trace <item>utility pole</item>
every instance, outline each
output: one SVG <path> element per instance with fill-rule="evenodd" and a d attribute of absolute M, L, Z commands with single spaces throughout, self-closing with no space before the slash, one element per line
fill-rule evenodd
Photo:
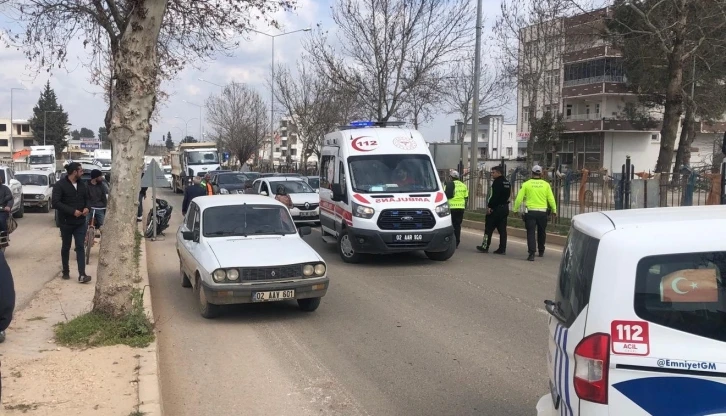
<path fill-rule="evenodd" d="M 479 85 L 481 69 L 481 38 L 482 4 L 482 0 L 477 0 L 477 7 L 476 28 L 475 49 L 475 57 L 473 86 L 472 125 L 472 134 L 470 150 L 470 159 L 469 176 L 470 180 L 469 191 L 476 195 L 476 174 L 478 170 L 478 139 L 479 117 L 479 97 L 480 99 Z M 469 198 L 469 209 L 474 209 L 477 198 Z"/>

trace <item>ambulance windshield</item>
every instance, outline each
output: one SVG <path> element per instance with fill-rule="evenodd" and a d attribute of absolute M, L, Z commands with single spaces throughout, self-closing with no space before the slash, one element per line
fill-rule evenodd
<path fill-rule="evenodd" d="M 352 156 L 348 158 L 352 189 L 356 192 L 365 193 L 399 193 L 422 192 L 433 192 L 439 190 L 435 171 L 428 155 L 395 154 L 393 155 L 380 155 Z"/>

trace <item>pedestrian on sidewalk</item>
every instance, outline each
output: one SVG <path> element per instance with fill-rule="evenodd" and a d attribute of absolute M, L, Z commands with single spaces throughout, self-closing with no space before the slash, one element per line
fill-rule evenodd
<path fill-rule="evenodd" d="M 491 244 L 492 237 L 494 230 L 497 230 L 499 235 L 499 248 L 492 253 L 503 255 L 506 253 L 507 238 L 507 221 L 509 214 L 509 205 L 511 193 L 511 187 L 510 183 L 503 174 L 503 168 L 500 166 L 494 166 L 491 170 L 493 180 L 490 191 L 487 206 L 487 213 L 485 219 L 485 227 L 483 240 L 481 245 L 476 247 L 479 252 L 487 253 Z"/>
<path fill-rule="evenodd" d="M 104 183 L 104 177 L 101 171 L 97 169 L 91 170 L 91 179 L 88 184 L 89 194 L 89 204 L 92 210 L 92 215 L 86 216 L 88 224 L 93 215 L 94 220 L 94 225 L 98 233 L 103 225 L 107 206 L 107 189 Z"/>
<path fill-rule="evenodd" d="M 542 178 L 542 167 L 535 165 L 532 169 L 532 177 L 523 184 L 517 195 L 514 208 L 515 212 L 518 212 L 524 199 L 526 212 L 523 217 L 527 234 L 528 254 L 528 261 L 534 261 L 535 252 L 538 248 L 539 257 L 543 257 L 545 249 L 546 237 L 546 229 L 548 221 L 548 210 L 554 218 L 556 215 L 556 205 L 553 193 L 549 183 Z M 535 230 L 537 235 L 535 241 Z"/>
<path fill-rule="evenodd" d="M 445 194 L 448 200 L 452 223 L 454 230 L 456 242 L 456 247 L 458 248 L 461 238 L 461 226 L 463 221 L 465 209 L 468 202 L 469 195 L 467 186 L 459 179 L 460 175 L 456 170 L 450 170 L 449 175 L 450 179 L 445 188 Z"/>
<path fill-rule="evenodd" d="M 197 197 L 206 195 L 206 191 L 204 187 L 201 186 L 201 177 L 196 176 L 192 179 L 193 185 L 185 188 L 183 202 L 181 211 L 183 216 L 185 216 L 187 212 L 189 206 L 192 200 Z"/>
<path fill-rule="evenodd" d="M 137 218 L 137 222 L 141 222 L 143 219 L 143 200 L 147 198 L 146 197 L 147 187 L 141 187 L 140 190 L 138 200 Z M 145 172 L 143 170 L 141 178 L 143 179 Z"/>
<path fill-rule="evenodd" d="M 8 230 L 7 225 L 9 216 L 14 203 L 14 200 L 11 189 L 7 186 L 6 187 L 4 178 L 0 175 L 0 232 L 5 233 L 5 237 L 9 240 Z"/>
<path fill-rule="evenodd" d="M 87 283 L 91 281 L 91 276 L 86 275 L 85 266 L 85 260 L 84 243 L 87 229 L 86 218 L 90 210 L 87 185 L 80 180 L 83 173 L 83 169 L 80 163 L 72 162 L 66 166 L 67 175 L 63 179 L 59 180 L 53 188 L 52 197 L 52 204 L 58 213 L 62 240 L 61 256 L 62 264 L 62 279 L 70 279 L 69 258 L 71 245 L 74 239 L 79 276 L 78 283 Z"/>

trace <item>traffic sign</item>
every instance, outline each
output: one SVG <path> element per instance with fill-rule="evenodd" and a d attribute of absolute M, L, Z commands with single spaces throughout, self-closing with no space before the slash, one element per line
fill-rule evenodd
<path fill-rule="evenodd" d="M 101 142 L 99 141 L 84 141 L 80 143 L 80 148 L 86 150 L 96 150 L 101 148 Z"/>
<path fill-rule="evenodd" d="M 149 188 L 168 187 L 171 185 L 166 178 L 164 172 L 159 165 L 156 159 L 152 159 L 151 163 L 149 164 L 143 177 L 141 181 L 141 186 Z"/>

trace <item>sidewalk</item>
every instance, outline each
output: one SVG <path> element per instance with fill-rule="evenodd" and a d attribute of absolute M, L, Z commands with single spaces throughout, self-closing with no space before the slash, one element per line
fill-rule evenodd
<path fill-rule="evenodd" d="M 71 267 L 73 277 L 67 281 L 61 279 L 58 265 L 48 261 L 42 272 L 54 275 L 28 302 L 18 305 L 11 325 L 7 332 L 7 340 L 0 346 L 2 378 L 2 404 L 0 415 L 71 415 L 75 416 L 98 415 L 135 415 L 138 409 L 148 416 L 161 414 L 156 359 L 156 342 L 144 349 L 135 349 L 123 345 L 79 350 L 60 346 L 54 342 L 54 326 L 91 310 L 95 288 L 96 270 L 100 246 L 98 240 L 91 253 L 91 261 L 87 269 L 94 279 L 91 284 L 84 285 L 77 283 L 74 263 Z M 7 255 L 18 292 L 39 273 L 37 265 L 25 264 L 11 245 Z M 60 239 L 55 228 L 51 224 L 45 238 L 49 240 L 54 239 L 57 244 L 42 244 L 42 252 L 33 253 L 43 258 L 52 259 L 59 257 Z M 142 256 L 140 261 L 142 278 L 140 288 L 149 284 L 146 271 L 145 244 L 141 241 Z M 148 403 L 140 408 L 140 397 Z M 76 254 L 71 251 L 72 264 Z"/>

